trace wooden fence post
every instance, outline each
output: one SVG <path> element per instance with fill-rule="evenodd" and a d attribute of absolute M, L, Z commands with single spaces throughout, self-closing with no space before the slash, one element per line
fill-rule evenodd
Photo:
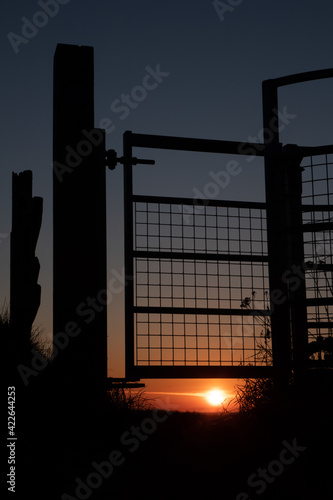
<path fill-rule="evenodd" d="M 31 329 L 40 304 L 41 290 L 40 286 L 37 282 L 40 268 L 38 259 L 35 255 L 35 251 L 42 221 L 43 201 L 42 197 L 32 197 L 32 171 L 24 171 L 18 174 L 12 173 L 12 221 L 10 263 L 10 317 L 11 335 L 15 350 L 19 356 L 28 355 L 30 348 L 30 339 Z"/>
<path fill-rule="evenodd" d="M 94 128 L 94 83 L 93 48 L 59 44 L 56 49 L 54 63 L 53 195 L 53 278 L 54 356 L 62 378 L 62 384 L 72 395 L 79 394 L 94 397 L 105 392 L 107 373 L 107 337 L 106 228 L 105 141 L 105 131 Z"/>

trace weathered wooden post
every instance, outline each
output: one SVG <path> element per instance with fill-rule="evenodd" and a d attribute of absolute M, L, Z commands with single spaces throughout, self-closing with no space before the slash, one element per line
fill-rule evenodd
<path fill-rule="evenodd" d="M 107 374 L 107 335 L 106 248 L 106 198 L 105 175 L 105 130 L 94 129 L 94 83 L 93 48 L 59 44 L 56 49 L 54 63 L 53 200 L 53 291 L 54 358 L 63 382 L 62 386 L 75 394 L 89 395 L 94 398 L 105 391 Z"/>
<path fill-rule="evenodd" d="M 40 268 L 38 259 L 35 255 L 35 251 L 42 221 L 43 199 L 39 197 L 32 197 L 32 171 L 24 171 L 18 174 L 12 173 L 12 221 L 10 263 L 10 314 L 11 340 L 19 357 L 28 356 L 30 349 L 30 339 L 31 329 L 40 304 L 41 290 L 40 286 L 37 282 Z"/>

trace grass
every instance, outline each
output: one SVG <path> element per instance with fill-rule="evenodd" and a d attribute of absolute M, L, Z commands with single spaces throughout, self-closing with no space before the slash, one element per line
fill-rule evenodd
<path fill-rule="evenodd" d="M 152 410 L 154 406 L 152 401 L 145 393 L 144 389 L 136 390 L 127 389 L 116 387 L 108 391 L 107 396 L 108 402 L 111 407 L 116 411 L 128 410 L 129 411 L 145 411 Z"/>
<path fill-rule="evenodd" d="M 235 403 L 239 409 L 240 413 L 246 413 L 255 410 L 258 406 L 262 406 L 263 404 L 273 400 L 276 391 L 275 390 L 273 380 L 268 378 L 262 379 L 246 379 L 243 385 L 238 385 L 236 388 Z"/>
<path fill-rule="evenodd" d="M 6 299 L 0 309 L 0 331 L 2 335 L 8 334 L 10 326 L 10 317 L 9 306 Z"/>
<path fill-rule="evenodd" d="M 275 391 L 270 379 L 248 380 L 238 387 L 235 399 L 240 411 L 236 413 L 226 411 L 209 415 L 190 412 L 173 412 L 151 432 L 149 424 L 153 418 L 154 402 L 147 398 L 144 391 L 131 391 L 115 388 L 101 404 L 92 406 L 88 400 L 77 401 L 74 393 L 71 406 L 54 389 L 57 384 L 57 374 L 50 363 L 50 369 L 43 371 L 27 389 L 29 395 L 23 403 L 18 396 L 17 418 L 18 438 L 18 481 L 24 488 L 23 498 L 33 494 L 35 499 L 60 500 L 64 492 L 76 498 L 75 490 L 77 477 L 83 481 L 95 470 L 91 464 L 105 462 L 112 451 L 118 450 L 125 459 L 121 466 L 115 467 L 110 478 L 102 481 L 101 486 L 92 492 L 88 498 L 106 500 L 149 499 L 220 498 L 234 500 L 243 491 L 248 493 L 250 498 L 257 498 L 255 491 L 250 489 L 247 482 L 250 475 L 279 458 L 284 439 L 291 443 L 296 439 L 299 445 L 306 446 L 307 450 L 275 480 L 259 498 L 270 500 L 296 498 L 321 500 L 333 497 L 332 492 L 330 465 L 326 458 L 333 447 L 332 418 L 332 378 L 318 373 L 306 395 L 297 395 L 291 386 L 289 393 L 282 396 Z M 31 341 L 32 345 L 47 357 L 42 341 L 42 329 L 35 329 Z M 8 307 L 3 306 L 0 313 L 0 330 L 9 333 L 9 316 Z M 146 429 L 141 438 L 131 433 Z M 123 434 L 129 437 L 124 445 Z M 160 410 L 159 417 L 167 414 Z"/>
<path fill-rule="evenodd" d="M 43 328 L 37 325 L 33 325 L 30 336 L 29 343 L 29 350 L 23 353 L 23 358 L 27 358 L 31 357 L 31 351 L 34 350 L 38 352 L 47 363 L 51 364 L 52 360 L 52 349 L 50 345 L 48 345 L 43 336 L 44 332 Z M 10 307 L 6 299 L 0 309 L 0 332 L 6 340 L 9 350 L 14 350 L 20 346 L 13 345 L 13 336 L 11 331 L 10 322 Z M 22 362 L 27 361 L 27 359 L 21 359 Z"/>

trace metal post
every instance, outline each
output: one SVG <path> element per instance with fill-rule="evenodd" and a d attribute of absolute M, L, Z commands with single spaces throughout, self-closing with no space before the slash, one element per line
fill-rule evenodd
<path fill-rule="evenodd" d="M 304 249 L 302 225 L 302 202 L 301 198 L 302 190 L 302 170 L 300 166 L 302 158 L 297 146 L 291 145 L 283 147 L 283 165 L 285 180 L 286 202 L 286 220 L 288 240 L 288 265 L 289 273 L 287 281 L 291 279 L 291 283 L 289 287 L 289 298 L 293 347 L 293 366 L 295 377 L 295 382 L 299 385 L 305 382 L 308 363 L 308 343 L 307 320 L 306 294 L 304 260 Z"/>
<path fill-rule="evenodd" d="M 133 202 L 132 198 L 133 194 L 132 155 L 132 132 L 126 131 L 123 136 L 124 176 L 124 230 L 125 276 L 126 281 L 125 294 L 125 373 L 126 379 L 131 380 L 133 377 L 134 355 L 134 277 L 133 254 Z"/>
<path fill-rule="evenodd" d="M 273 362 L 276 375 L 277 385 L 284 390 L 288 385 L 291 372 L 291 342 L 290 317 L 288 299 L 288 288 L 284 277 L 288 269 L 286 223 L 284 181 L 283 169 L 281 167 L 281 157 L 282 149 L 279 140 L 279 126 L 277 113 L 278 107 L 278 101 L 277 88 L 273 81 L 265 81 L 262 88 L 263 92 L 263 111 L 265 154 L 265 175 L 267 218 L 267 230 L 269 265 L 269 275 L 271 306 L 272 313 L 271 318 Z"/>

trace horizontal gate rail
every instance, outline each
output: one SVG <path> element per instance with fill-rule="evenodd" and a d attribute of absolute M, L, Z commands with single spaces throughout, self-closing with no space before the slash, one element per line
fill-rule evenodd
<path fill-rule="evenodd" d="M 306 213 L 311 212 L 331 211 L 332 211 L 332 205 L 326 204 L 319 204 L 314 205 L 308 204 L 302 204 L 302 212 Z"/>
<path fill-rule="evenodd" d="M 304 233 L 308 232 L 325 231 L 333 230 L 333 221 L 331 222 L 326 222 L 308 223 L 304 224 L 301 229 Z"/>
<path fill-rule="evenodd" d="M 317 306 L 333 305 L 333 297 L 331 296 L 332 297 L 327 297 L 309 298 L 306 301 L 306 302 L 308 306 L 312 306 L 319 305 Z M 332 272 L 333 268 L 333 266 L 331 270 Z"/>
<path fill-rule="evenodd" d="M 147 251 L 137 250 L 133 252 L 133 256 L 138 258 L 159 259 L 184 260 L 196 260 L 219 261 L 254 262 L 268 262 L 268 256 L 263 255 L 231 254 L 200 253 L 181 252 L 151 251 Z"/>
<path fill-rule="evenodd" d="M 232 154 L 237 154 L 244 155 L 248 154 L 260 156 L 264 156 L 264 144 L 232 141 L 226 141 L 214 140 L 191 138 L 168 136 L 141 134 L 131 133 L 132 146 L 135 147 L 161 149 L 167 149 L 183 151 Z"/>
<path fill-rule="evenodd" d="M 242 208 L 263 209 L 263 211 L 266 207 L 266 203 L 262 202 L 237 201 L 201 199 L 181 197 L 166 197 L 162 196 L 140 195 L 132 195 L 132 201 L 135 202 L 162 204 L 166 204 L 187 205 L 192 206 L 194 205 L 198 207 L 203 206 L 226 207 Z"/>
<path fill-rule="evenodd" d="M 282 77 L 277 77 L 279 78 L 264 81 L 263 84 L 268 84 L 273 86 L 277 88 L 283 86 L 291 85 L 295 84 L 309 81 L 329 78 L 333 78 L 333 68 L 326 68 L 328 69 L 317 70 L 289 75 Z"/>
<path fill-rule="evenodd" d="M 249 365 L 239 366 L 204 366 L 192 365 L 180 366 L 166 365 L 160 366 L 142 365 L 132 367 L 133 376 L 136 380 L 140 378 L 146 379 L 153 378 L 269 378 L 274 376 L 274 370 L 273 366 L 253 366 Z"/>
<path fill-rule="evenodd" d="M 163 314 L 175 314 L 217 315 L 254 316 L 270 316 L 270 312 L 268 310 L 236 309 L 205 308 L 179 307 L 168 307 L 146 306 L 134 306 L 134 312 L 138 313 Z"/>
<path fill-rule="evenodd" d="M 332 329 L 333 327 L 333 321 L 325 321 L 327 322 L 319 321 L 316 322 L 312 321 L 308 321 L 308 323 L 307 323 L 309 328 L 320 328 L 324 329 L 325 328 Z"/>

